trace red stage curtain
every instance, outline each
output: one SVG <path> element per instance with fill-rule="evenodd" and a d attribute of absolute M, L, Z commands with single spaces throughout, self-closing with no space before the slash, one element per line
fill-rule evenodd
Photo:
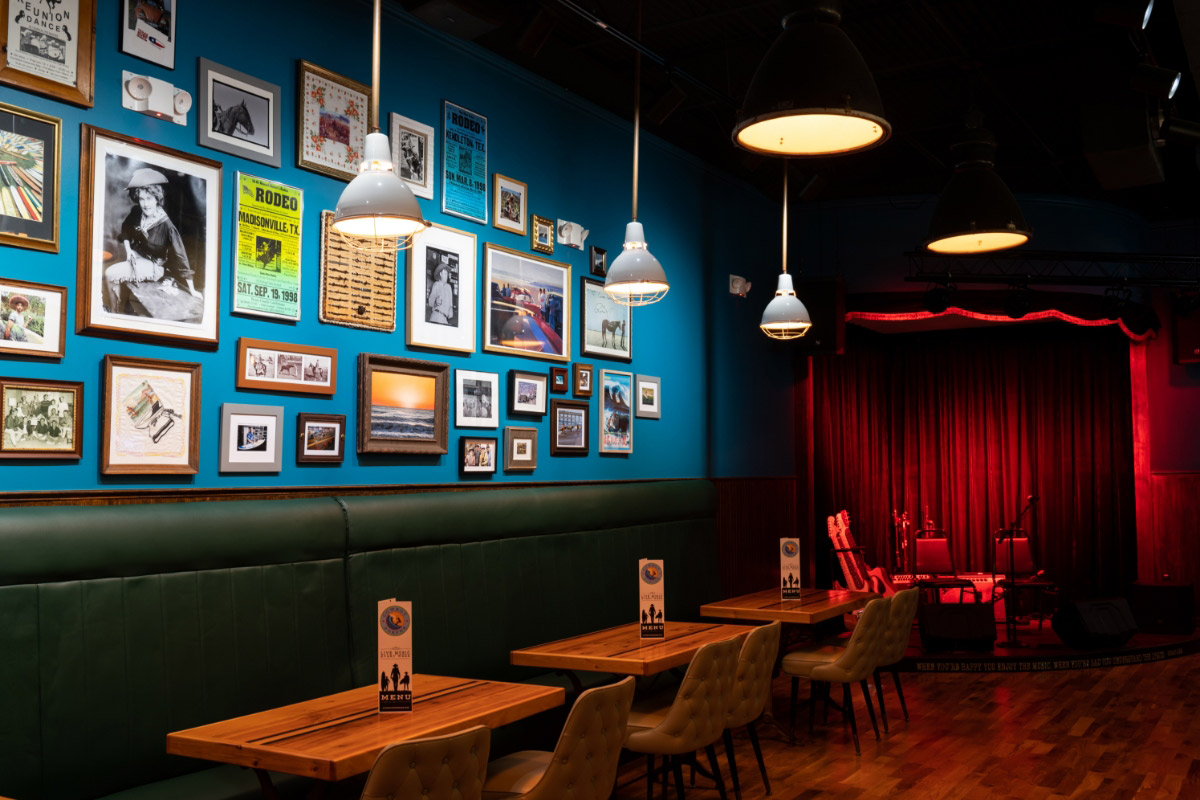
<path fill-rule="evenodd" d="M 911 334 L 877 334 L 850 325 L 845 356 L 813 358 L 813 381 L 815 506 L 823 533 L 825 516 L 845 507 L 850 512 L 853 532 L 871 564 L 895 568 L 892 512 L 907 510 L 915 532 L 928 517 L 950 536 L 957 566 L 962 571 L 992 572 L 993 533 L 1011 523 L 1030 494 L 1041 498 L 1022 524 L 1032 534 L 1038 563 L 1061 587 L 1065 596 L 1079 599 L 1121 593 L 1137 575 L 1128 339 L 1117 331 L 1047 323 Z M 828 538 L 818 534 L 818 571 L 829 569 Z"/>

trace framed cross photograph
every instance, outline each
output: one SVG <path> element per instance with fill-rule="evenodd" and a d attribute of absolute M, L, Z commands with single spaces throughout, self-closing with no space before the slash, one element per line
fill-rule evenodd
<path fill-rule="evenodd" d="M 589 246 L 589 264 L 590 274 L 602 278 L 606 277 L 607 271 L 607 251 L 602 248 L 594 246 Z"/>
<path fill-rule="evenodd" d="M 0 79 L 0 83 L 86 108 L 94 106 L 96 0 L 0 0 Z"/>
<path fill-rule="evenodd" d="M 175 69 L 176 22 L 175 15 L 177 0 L 121 0 L 121 39 L 120 48 L 122 52 L 140 58 L 168 69 Z"/>
<path fill-rule="evenodd" d="M 477 264 L 476 235 L 434 223 L 417 237 L 408 252 L 408 288 L 407 343 L 411 345 L 458 352 L 473 353 L 476 345 L 477 285 Z"/>
<path fill-rule="evenodd" d="M 287 391 L 331 396 L 337 392 L 337 349 L 297 344 L 290 344 L 242 337 L 238 339 L 236 387 L 240 389 L 260 389 L 276 392 Z"/>
<path fill-rule="evenodd" d="M 637 375 L 635 381 L 636 417 L 640 418 L 661 419 L 661 378 L 644 375 Z"/>
<path fill-rule="evenodd" d="M 496 473 L 497 449 L 497 437 L 487 437 L 465 436 L 460 439 L 460 471 L 464 474 L 481 473 L 492 474 Z"/>
<path fill-rule="evenodd" d="M 0 103 L 0 199 L 0 244 L 41 251 L 57 253 L 59 249 L 61 119 Z"/>
<path fill-rule="evenodd" d="M 346 415 L 299 412 L 297 416 L 297 440 L 296 459 L 297 463 L 341 464 L 344 460 L 344 445 L 346 422 Z"/>
<path fill-rule="evenodd" d="M 488 243 L 485 248 L 484 327 L 484 350 L 558 361 L 569 361 L 570 327 L 570 266 Z"/>
<path fill-rule="evenodd" d="M 494 172 L 493 177 L 493 226 L 497 228 L 524 236 L 527 228 L 528 189 L 527 184 Z"/>
<path fill-rule="evenodd" d="M 8 279 L 0 278 L 0 355 L 61 359 L 65 355 L 67 288 Z"/>
<path fill-rule="evenodd" d="M 601 384 L 599 431 L 600 437 L 599 449 L 601 453 L 612 453 L 629 454 L 633 452 L 632 417 L 633 375 L 622 371 L 601 369 L 599 380 Z"/>
<path fill-rule="evenodd" d="M 433 179 L 436 169 L 436 148 L 434 142 L 434 129 L 430 126 L 392 112 L 389 116 L 390 140 L 395 171 L 409 186 L 415 196 L 427 199 L 433 199 Z"/>
<path fill-rule="evenodd" d="M 79 253 L 77 272 L 76 332 L 181 345 L 214 347 L 218 343 L 222 165 L 218 162 L 83 124 L 80 178 Z"/>
<path fill-rule="evenodd" d="M 468 370 L 455 370 L 456 427 L 493 428 L 498 427 L 499 413 L 499 377 L 497 373 L 483 372 Z"/>
<path fill-rule="evenodd" d="M 75 460 L 81 458 L 82 448 L 83 383 L 51 380 L 39 380 L 3 377 L 0 381 L 0 459 L 59 460 Z"/>
<path fill-rule="evenodd" d="M 579 397 L 590 398 L 593 394 L 593 366 L 576 362 L 573 366 L 573 393 L 575 397 Z"/>
<path fill-rule="evenodd" d="M 106 355 L 104 360 L 105 392 L 103 406 L 104 432 L 100 471 L 104 474 L 194 474 L 198 472 L 200 423 L 201 364 L 122 356 Z"/>
<path fill-rule="evenodd" d="M 221 412 L 221 427 L 220 472 L 280 472 L 282 464 L 283 407 L 224 403 Z"/>
<path fill-rule="evenodd" d="M 361 353 L 359 359 L 358 453 L 447 453 L 448 375 L 450 365 L 413 359 Z"/>
<path fill-rule="evenodd" d="M 519 471 L 532 472 L 537 468 L 537 454 L 538 428 L 526 427 L 507 426 L 504 433 L 504 464 L 503 469 L 507 472 Z"/>
<path fill-rule="evenodd" d="M 508 374 L 509 380 L 508 390 L 509 404 L 508 409 L 510 414 L 544 415 L 547 410 L 548 384 L 548 378 L 546 374 L 529 372 L 518 370 L 510 370 Z"/>
<path fill-rule="evenodd" d="M 551 440 L 550 451 L 552 456 L 569 455 L 585 455 L 589 452 L 588 427 L 589 406 L 588 402 L 554 398 L 550 406 L 550 430 Z"/>
<path fill-rule="evenodd" d="M 630 362 L 632 358 L 632 315 L 630 307 L 616 303 L 604 290 L 602 282 L 584 278 L 581 282 L 581 329 L 580 346 L 582 355 Z"/>
<path fill-rule="evenodd" d="M 199 67 L 197 119 L 198 143 L 202 146 L 276 167 L 281 165 L 280 145 L 281 125 L 281 87 L 201 57 L 198 61 Z"/>
<path fill-rule="evenodd" d="M 298 79 L 297 166 L 347 181 L 356 177 L 364 151 L 371 90 L 365 85 L 303 60 L 298 62 Z"/>
<path fill-rule="evenodd" d="M 531 215 L 530 242 L 530 248 L 535 251 L 547 254 L 553 254 L 555 241 L 554 220 L 536 215 Z"/>

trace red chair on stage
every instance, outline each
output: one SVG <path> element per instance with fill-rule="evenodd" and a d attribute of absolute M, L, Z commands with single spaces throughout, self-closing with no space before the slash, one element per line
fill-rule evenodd
<path fill-rule="evenodd" d="M 980 592 L 973 582 L 958 575 L 953 559 L 949 540 L 943 530 L 927 528 L 919 531 L 915 540 L 915 573 L 930 576 L 918 580 L 917 585 L 922 589 L 931 590 L 936 602 L 940 602 L 943 590 L 959 589 L 959 602 L 962 603 L 963 591 L 968 590 L 974 593 L 976 602 L 980 602 Z"/>
<path fill-rule="evenodd" d="M 995 532 L 993 569 L 996 592 L 994 599 L 1004 598 L 1006 623 L 1010 640 L 1015 639 L 1015 628 L 1020 592 L 1029 591 L 1033 593 L 1035 606 L 1039 612 L 1038 631 L 1042 629 L 1044 618 L 1042 603 L 1045 591 L 1053 591 L 1056 587 L 1053 582 L 1044 578 L 1036 566 L 1030 540 L 1024 531 L 1002 529 Z"/>

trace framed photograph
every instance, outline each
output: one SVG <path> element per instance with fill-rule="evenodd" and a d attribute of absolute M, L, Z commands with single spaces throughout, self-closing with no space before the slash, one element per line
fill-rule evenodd
<path fill-rule="evenodd" d="M 0 83 L 86 108 L 94 106 L 94 83 L 96 0 L 0 0 Z"/>
<path fill-rule="evenodd" d="M 590 274 L 603 278 L 607 276 L 607 250 L 594 246 L 589 246 L 589 256 Z"/>
<path fill-rule="evenodd" d="M 509 402 L 508 409 L 510 414 L 544 415 L 547 410 L 548 382 L 548 375 L 517 370 L 510 370 L 508 374 L 509 379 L 508 392 Z"/>
<path fill-rule="evenodd" d="M 629 362 L 632 358 L 632 318 L 631 307 L 618 304 L 604 291 L 602 282 L 584 278 L 581 282 L 581 355 L 598 357 Z"/>
<path fill-rule="evenodd" d="M 83 124 L 80 178 L 79 246 L 76 312 L 76 332 L 180 345 L 216 347 L 218 340 L 220 281 L 221 190 L 222 168 L 218 162 Z"/>
<path fill-rule="evenodd" d="M 526 223 L 528 202 L 528 189 L 527 184 L 494 172 L 493 177 L 493 227 L 508 231 L 524 236 L 527 229 Z"/>
<path fill-rule="evenodd" d="M 408 290 L 407 341 L 408 345 L 460 352 L 473 353 L 476 346 L 477 287 L 477 264 L 476 235 L 440 225 L 435 223 L 418 236 L 408 251 Z"/>
<path fill-rule="evenodd" d="M 351 248 L 343 237 L 331 232 L 330 228 L 334 215 L 334 211 L 321 211 L 318 320 L 325 323 L 391 333 L 395 330 L 398 263 L 397 253 L 390 249 L 379 252 L 364 253 Z"/>
<path fill-rule="evenodd" d="M 194 474 L 198 472 L 200 423 L 201 364 L 119 356 L 106 355 L 104 361 L 105 387 L 103 416 L 104 432 L 100 470 L 104 474 Z"/>
<path fill-rule="evenodd" d="M 579 397 L 590 398 L 593 394 L 593 367 L 589 365 L 578 363 L 573 365 L 573 392 L 574 396 Z"/>
<path fill-rule="evenodd" d="M 565 393 L 569 391 L 568 380 L 568 367 L 550 367 L 550 390 L 554 393 Z"/>
<path fill-rule="evenodd" d="M 0 355 L 51 358 L 61 359 L 65 353 L 65 341 L 67 288 L 0 278 Z"/>
<path fill-rule="evenodd" d="M 82 445 L 83 383 L 1 377 L 0 382 L 0 459 L 81 459 Z"/>
<path fill-rule="evenodd" d="M 365 85 L 300 59 L 298 80 L 297 163 L 299 167 L 349 181 L 357 175 L 364 151 L 371 90 Z"/>
<path fill-rule="evenodd" d="M 240 389 L 262 389 L 275 392 L 286 391 L 325 395 L 336 394 L 337 368 L 337 349 L 295 344 L 288 344 L 243 337 L 238 339 L 236 387 Z"/>
<path fill-rule="evenodd" d="M 176 0 L 121 0 L 121 37 L 120 48 L 122 52 L 140 58 L 168 69 L 175 69 L 176 22 L 175 18 Z"/>
<path fill-rule="evenodd" d="M 282 464 L 283 407 L 223 403 L 221 415 L 221 431 L 220 472 L 280 472 Z"/>
<path fill-rule="evenodd" d="M 569 361 L 570 327 L 570 265 L 554 262 L 488 243 L 485 247 L 484 328 L 484 350 L 565 362 Z"/>
<path fill-rule="evenodd" d="M 487 183 L 487 117 L 445 100 L 443 120 L 442 212 L 488 225 Z"/>
<path fill-rule="evenodd" d="M 492 474 L 496 473 L 497 447 L 497 437 L 485 437 L 465 436 L 460 439 L 460 470 L 463 474 L 476 473 L 487 473 Z"/>
<path fill-rule="evenodd" d="M 504 432 L 504 470 L 509 472 L 514 471 L 521 471 L 532 472 L 537 468 L 537 453 L 538 429 L 531 427 L 521 427 L 507 426 Z"/>
<path fill-rule="evenodd" d="M 448 375 L 450 365 L 413 359 L 361 353 L 359 361 L 358 453 L 447 453 Z"/>
<path fill-rule="evenodd" d="M 262 163 L 278 168 L 281 164 L 280 148 L 281 124 L 281 87 L 199 57 L 197 122 L 198 144 L 226 153 Z"/>
<path fill-rule="evenodd" d="M 599 427 L 600 439 L 600 452 L 629 454 L 633 452 L 632 424 L 632 401 L 633 377 L 631 373 L 621 371 L 601 369 L 599 378 L 602 386 Z"/>
<path fill-rule="evenodd" d="M 57 253 L 59 249 L 61 119 L 0 103 L 0 240 L 0 244 L 47 252 Z"/>
<path fill-rule="evenodd" d="M 456 423 L 457 427 L 492 428 L 498 427 L 499 411 L 499 377 L 497 373 L 481 372 L 466 370 L 455 370 L 456 398 Z"/>
<path fill-rule="evenodd" d="M 635 381 L 636 410 L 635 415 L 640 418 L 661 419 L 661 382 L 659 378 L 645 375 L 637 375 Z"/>
<path fill-rule="evenodd" d="M 589 428 L 588 419 L 590 406 L 588 402 L 554 398 L 550 405 L 551 439 L 550 451 L 552 456 L 567 455 L 585 455 L 589 452 L 588 432 Z"/>
<path fill-rule="evenodd" d="M 531 215 L 530 246 L 532 250 L 547 254 L 553 254 L 555 238 L 554 227 L 554 221 L 537 215 Z"/>
<path fill-rule="evenodd" d="M 303 190 L 239 172 L 235 192 L 234 278 L 233 313 L 294 321 L 300 320 L 301 259 L 303 204 Z"/>
<path fill-rule="evenodd" d="M 344 463 L 344 442 L 346 422 L 346 415 L 326 414 L 317 414 L 301 412 L 297 415 L 297 440 L 296 463 Z"/>
<path fill-rule="evenodd" d="M 433 199 L 433 177 L 435 173 L 436 151 L 434 143 L 434 129 L 430 126 L 392 112 L 389 116 L 390 138 L 394 168 L 396 172 L 409 186 L 415 196 L 427 199 Z"/>

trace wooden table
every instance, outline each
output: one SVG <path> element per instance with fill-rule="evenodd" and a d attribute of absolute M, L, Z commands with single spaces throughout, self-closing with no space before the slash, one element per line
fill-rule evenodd
<path fill-rule="evenodd" d="M 813 625 L 836 618 L 862 607 L 880 595 L 869 592 L 853 592 L 844 590 L 804 589 L 800 599 L 781 601 L 780 588 L 773 588 L 700 606 L 701 616 L 728 619 L 763 621 L 776 621 L 806 625 Z"/>
<path fill-rule="evenodd" d="M 168 753 L 245 766 L 255 770 L 267 796 L 275 794 L 266 770 L 306 776 L 325 781 L 336 781 L 370 770 L 379 752 L 387 745 L 409 739 L 445 734 L 482 724 L 493 728 L 563 704 L 566 695 L 563 688 L 414 674 L 414 712 L 378 714 L 378 685 L 373 685 L 169 734 L 165 745 Z"/>

